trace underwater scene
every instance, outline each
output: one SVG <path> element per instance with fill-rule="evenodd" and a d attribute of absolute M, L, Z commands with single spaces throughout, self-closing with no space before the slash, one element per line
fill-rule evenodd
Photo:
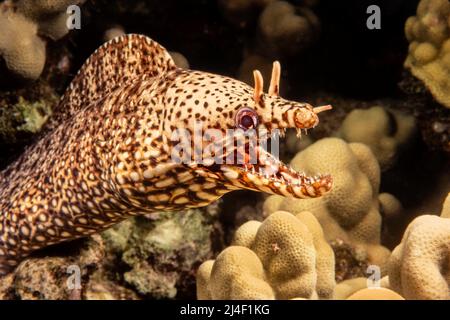
<path fill-rule="evenodd" d="M 0 300 L 450 300 L 450 0 L 115 0 L 0 0 Z M 213 316 L 213 311 L 187 305 L 178 314 Z M 252 305 L 233 310 L 244 315 L 265 314 L 264 306 Z"/>

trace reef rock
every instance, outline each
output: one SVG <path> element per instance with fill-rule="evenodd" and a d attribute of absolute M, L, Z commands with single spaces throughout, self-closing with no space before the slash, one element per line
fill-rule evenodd
<path fill-rule="evenodd" d="M 410 43 L 408 56 L 405 62 L 405 67 L 410 70 L 413 75 L 422 81 L 437 101 L 445 107 L 450 108 L 450 2 L 446 0 L 421 0 L 418 7 L 416 16 L 410 17 L 405 24 L 405 31 L 407 39 Z"/>
<path fill-rule="evenodd" d="M 388 264 L 389 279 L 391 287 L 407 299 L 432 300 L 442 299 L 445 300 L 450 300 L 450 219 L 444 218 L 448 216 L 445 205 L 441 217 L 432 215 L 423 215 L 418 217 L 411 222 L 405 232 L 402 241 L 393 251 Z"/>

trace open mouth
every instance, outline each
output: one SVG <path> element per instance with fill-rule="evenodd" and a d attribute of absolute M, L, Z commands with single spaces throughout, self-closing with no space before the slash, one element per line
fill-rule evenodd
<path fill-rule="evenodd" d="M 325 175 L 307 176 L 305 173 L 296 171 L 288 165 L 282 162 L 260 145 L 253 145 L 247 142 L 242 148 L 235 148 L 233 152 L 235 162 L 232 164 L 222 164 L 219 169 L 216 166 L 217 173 L 223 176 L 227 183 L 238 188 L 242 188 L 290 197 L 301 198 L 312 198 L 321 196 L 329 191 L 332 186 L 332 179 L 330 175 Z"/>
<path fill-rule="evenodd" d="M 332 188 L 332 179 L 330 175 L 324 175 L 308 176 L 304 173 L 295 170 L 281 161 L 274 155 L 268 152 L 267 143 L 273 135 L 268 136 L 267 128 L 256 133 L 255 129 L 259 128 L 257 114 L 253 109 L 245 107 L 238 110 L 235 116 L 235 125 L 238 130 L 233 132 L 233 136 L 221 139 L 225 146 L 222 150 L 225 155 L 219 165 L 210 158 L 205 168 L 217 179 L 222 180 L 229 189 L 247 189 L 296 198 L 311 198 L 320 197 Z M 297 136 L 300 137 L 302 132 L 315 127 L 319 122 L 318 113 L 332 109 L 331 104 L 313 108 L 310 104 L 300 103 L 293 103 L 287 106 L 283 103 L 277 110 L 282 123 L 278 122 L 277 127 L 268 129 L 277 129 L 280 136 L 284 136 L 286 128 L 293 128 L 297 130 Z M 278 97 L 280 73 L 280 66 L 279 62 L 274 62 L 268 95 L 272 97 Z M 260 72 L 255 69 L 254 74 L 255 81 L 254 96 L 255 105 L 259 105 L 263 98 L 263 80 Z"/>

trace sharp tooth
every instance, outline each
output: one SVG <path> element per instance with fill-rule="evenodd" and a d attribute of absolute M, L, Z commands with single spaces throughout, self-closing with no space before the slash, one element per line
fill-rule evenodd
<path fill-rule="evenodd" d="M 307 187 L 307 191 L 310 196 L 315 196 L 316 194 L 315 189 L 311 186 L 307 186 L 306 189 Z"/>
<path fill-rule="evenodd" d="M 292 195 L 287 191 L 287 189 L 286 185 L 282 185 L 279 189 L 280 192 L 285 196 L 287 197 Z"/>
<path fill-rule="evenodd" d="M 289 174 L 285 172 L 281 172 L 281 174 L 282 178 L 288 180 L 286 181 L 290 181 L 292 178 Z"/>
<path fill-rule="evenodd" d="M 298 128 L 296 129 L 297 133 L 296 135 L 298 139 L 299 138 L 300 138 L 302 134 L 301 131 L 302 130 Z"/>
<path fill-rule="evenodd" d="M 253 165 L 252 167 L 252 171 L 251 169 L 253 175 L 254 173 L 255 175 L 255 169 Z"/>

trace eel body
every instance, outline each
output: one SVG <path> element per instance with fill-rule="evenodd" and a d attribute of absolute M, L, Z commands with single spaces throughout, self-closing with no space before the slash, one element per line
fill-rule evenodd
<path fill-rule="evenodd" d="M 247 189 L 298 198 L 319 197 L 331 189 L 331 177 L 324 175 L 310 177 L 295 171 L 259 146 L 255 146 L 256 161 L 249 161 L 249 142 L 240 147 L 229 140 L 228 130 L 236 129 L 241 134 L 253 129 L 279 130 L 282 135 L 287 128 L 295 128 L 301 131 L 318 125 L 317 113 L 330 107 L 314 108 L 308 104 L 285 100 L 277 95 L 281 67 L 275 62 L 268 93 L 263 93 L 263 79 L 258 71 L 254 72 L 255 88 L 229 77 L 178 68 L 164 48 L 147 37 L 139 35 L 125 35 L 112 40 L 96 50 L 84 64 L 62 98 L 41 139 L 25 151 L 21 157 L 0 173 L 0 274 L 6 274 L 25 257 L 34 251 L 53 244 L 89 235 L 103 230 L 128 217 L 157 210 L 180 210 L 185 208 L 206 206 L 226 193 L 238 189 Z M 197 123 L 203 123 L 203 131 L 214 128 L 215 143 L 225 143 L 228 147 L 219 158 L 225 161 L 196 161 L 180 161 L 188 152 L 174 154 L 183 137 L 174 138 L 179 131 L 195 136 Z M 204 139 L 196 144 L 192 143 L 193 154 L 211 155 L 211 149 L 198 147 L 208 145 Z M 224 159 L 245 159 L 237 164 Z"/>

